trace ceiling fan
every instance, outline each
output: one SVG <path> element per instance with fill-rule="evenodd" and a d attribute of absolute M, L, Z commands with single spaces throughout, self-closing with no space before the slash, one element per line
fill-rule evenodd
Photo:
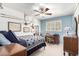
<path fill-rule="evenodd" d="M 43 15 L 52 15 L 52 13 L 47 11 L 51 10 L 50 9 L 46 7 L 47 8 L 43 7 L 41 7 L 37 10 L 33 10 L 38 13 L 34 15 L 36 16 Z"/>

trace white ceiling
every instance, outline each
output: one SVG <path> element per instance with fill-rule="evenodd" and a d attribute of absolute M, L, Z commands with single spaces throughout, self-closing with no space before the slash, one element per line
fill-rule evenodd
<path fill-rule="evenodd" d="M 33 3 L 4 3 L 3 6 L 6 7 L 11 8 L 24 13 L 25 11 L 27 15 L 31 15 L 32 13 L 32 6 L 35 4 Z"/>
<path fill-rule="evenodd" d="M 45 6 L 50 8 L 52 11 L 53 15 L 49 16 L 48 17 L 55 17 L 69 15 L 73 15 L 75 11 L 77 4 L 73 3 L 46 3 L 41 5 L 45 5 Z M 24 13 L 25 11 L 27 15 L 32 15 L 34 13 L 33 8 L 39 5 L 39 3 L 4 3 L 3 5 L 6 7 L 11 8 Z M 42 18 L 46 18 L 48 16 L 44 17 Z M 39 16 L 38 17 L 39 19 Z"/>

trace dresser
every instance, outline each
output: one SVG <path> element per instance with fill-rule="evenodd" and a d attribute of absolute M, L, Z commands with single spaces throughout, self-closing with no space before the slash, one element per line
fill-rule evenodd
<path fill-rule="evenodd" d="M 59 44 L 59 35 L 49 35 L 45 36 L 45 38 L 46 42 L 55 44 Z"/>
<path fill-rule="evenodd" d="M 63 44 L 64 50 L 64 56 L 66 51 L 67 52 L 68 52 L 69 57 L 70 56 L 74 56 L 78 55 L 78 39 L 75 35 L 75 37 L 69 37 L 65 36 L 64 39 L 64 46 Z"/>

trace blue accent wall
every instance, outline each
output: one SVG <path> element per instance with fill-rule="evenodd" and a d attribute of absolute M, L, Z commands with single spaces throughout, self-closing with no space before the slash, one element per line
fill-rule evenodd
<path fill-rule="evenodd" d="M 73 20 L 73 16 L 71 15 L 67 16 L 63 16 L 59 17 L 51 18 L 44 19 L 40 21 L 41 25 L 41 32 L 44 36 L 46 33 L 46 22 L 49 21 L 53 21 L 57 19 L 60 19 L 62 22 L 62 31 L 60 32 L 50 32 L 50 34 L 59 34 L 60 36 L 60 43 L 63 43 L 63 36 L 65 32 L 64 31 L 64 27 L 68 26 L 71 27 L 72 31 L 71 29 L 71 33 L 74 33 L 75 31 L 75 21 Z"/>

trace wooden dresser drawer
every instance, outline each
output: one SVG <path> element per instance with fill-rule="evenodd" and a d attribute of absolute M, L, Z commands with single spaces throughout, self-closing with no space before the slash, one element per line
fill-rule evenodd
<path fill-rule="evenodd" d="M 69 53 L 69 55 L 77 55 L 78 53 L 78 38 L 76 37 L 64 37 L 64 53 L 65 55 L 65 51 Z"/>

